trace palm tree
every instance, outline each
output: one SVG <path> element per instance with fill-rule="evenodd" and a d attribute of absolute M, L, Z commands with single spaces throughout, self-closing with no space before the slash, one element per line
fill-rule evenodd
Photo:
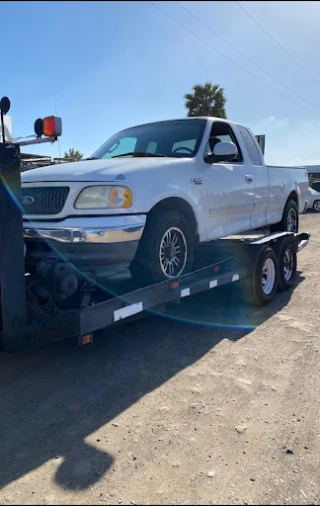
<path fill-rule="evenodd" d="M 202 116 L 211 116 L 226 119 L 227 117 L 225 109 L 225 104 L 227 100 L 224 94 L 224 89 L 217 85 L 208 82 L 203 85 L 193 85 L 193 93 L 188 93 L 183 97 L 186 99 L 185 106 L 188 110 L 187 117 Z"/>

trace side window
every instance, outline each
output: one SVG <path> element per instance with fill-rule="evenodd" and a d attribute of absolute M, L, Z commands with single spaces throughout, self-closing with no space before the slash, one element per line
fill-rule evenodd
<path fill-rule="evenodd" d="M 238 151 L 238 156 L 233 159 L 231 163 L 242 163 L 243 159 L 240 147 L 236 137 L 232 129 L 228 124 L 223 122 L 215 121 L 212 126 L 208 143 L 206 150 L 208 153 L 212 152 L 214 146 L 218 141 L 225 142 L 230 142 L 234 143 L 237 147 Z"/>
<path fill-rule="evenodd" d="M 233 141 L 230 135 L 228 134 L 224 134 L 226 135 L 221 135 L 215 136 L 220 139 L 221 142 L 233 142 Z"/>
<path fill-rule="evenodd" d="M 124 137 L 119 141 L 112 146 L 111 147 L 109 151 L 102 157 L 105 158 L 111 158 L 111 157 L 123 154 L 134 151 L 137 141 L 137 139 L 133 137 Z"/>
<path fill-rule="evenodd" d="M 251 161 L 254 165 L 261 166 L 262 164 L 262 160 L 261 155 L 255 141 L 250 133 L 245 127 L 238 125 L 237 125 L 241 135 L 247 151 Z"/>

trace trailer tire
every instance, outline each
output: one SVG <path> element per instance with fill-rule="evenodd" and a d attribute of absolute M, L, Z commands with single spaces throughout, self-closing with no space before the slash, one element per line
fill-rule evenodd
<path fill-rule="evenodd" d="M 247 303 L 251 305 L 262 306 L 268 304 L 274 297 L 278 288 L 279 270 L 279 264 L 277 256 L 274 250 L 268 246 L 263 246 L 254 261 L 252 267 L 245 278 L 239 281 L 239 288 L 242 299 Z"/>
<path fill-rule="evenodd" d="M 278 258 L 279 266 L 278 286 L 281 291 L 285 291 L 293 285 L 295 281 L 297 269 L 297 250 L 295 242 L 290 237 L 286 237 L 280 240 L 275 250 Z"/>
<path fill-rule="evenodd" d="M 179 212 L 173 211 L 166 211 L 164 212 L 158 212 L 148 217 L 147 223 L 137 251 L 136 256 L 130 266 L 130 271 L 133 281 L 140 285 L 158 283 L 167 280 L 173 279 L 189 272 L 192 267 L 193 262 L 194 244 L 194 238 L 188 222 Z M 167 275 L 165 271 L 166 266 L 169 262 L 173 267 L 167 267 Z M 173 263 L 174 259 L 179 263 L 175 270 L 176 264 Z M 168 263 L 165 265 L 165 259 L 168 255 Z M 179 253 L 175 251 L 178 251 L 174 246 L 179 246 Z M 174 268 L 174 272 L 170 271 Z"/>
<path fill-rule="evenodd" d="M 296 202 L 291 198 L 286 204 L 281 221 L 278 223 L 270 226 L 270 233 L 279 232 L 283 232 L 287 231 L 289 232 L 298 233 L 299 227 L 299 213 L 298 208 Z"/>

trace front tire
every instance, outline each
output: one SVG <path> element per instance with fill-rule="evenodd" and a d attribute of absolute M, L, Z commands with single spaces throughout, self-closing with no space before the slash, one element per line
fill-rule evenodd
<path fill-rule="evenodd" d="M 297 205 L 295 201 L 291 199 L 287 203 L 284 210 L 282 219 L 279 223 L 270 226 L 270 230 L 272 233 L 277 232 L 287 231 L 289 232 L 298 233 L 299 227 L 299 213 Z"/>
<path fill-rule="evenodd" d="M 194 239 L 188 223 L 180 213 L 171 211 L 159 212 L 148 217 L 147 223 L 137 251 L 136 256 L 130 267 L 130 272 L 133 280 L 139 284 L 149 284 L 161 282 L 165 280 L 173 279 L 186 273 L 191 269 L 193 261 Z"/>

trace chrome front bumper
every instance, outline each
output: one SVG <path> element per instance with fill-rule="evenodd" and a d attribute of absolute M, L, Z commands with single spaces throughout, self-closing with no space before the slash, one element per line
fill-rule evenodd
<path fill-rule="evenodd" d="M 75 218 L 69 218 L 60 222 L 52 223 L 37 222 L 35 221 L 28 222 L 24 221 L 24 237 L 27 239 L 43 239 L 60 243 L 73 244 L 79 243 L 94 244 L 107 244 L 139 241 L 142 235 L 145 225 L 146 219 L 146 215 L 120 216 L 116 216 Z"/>

